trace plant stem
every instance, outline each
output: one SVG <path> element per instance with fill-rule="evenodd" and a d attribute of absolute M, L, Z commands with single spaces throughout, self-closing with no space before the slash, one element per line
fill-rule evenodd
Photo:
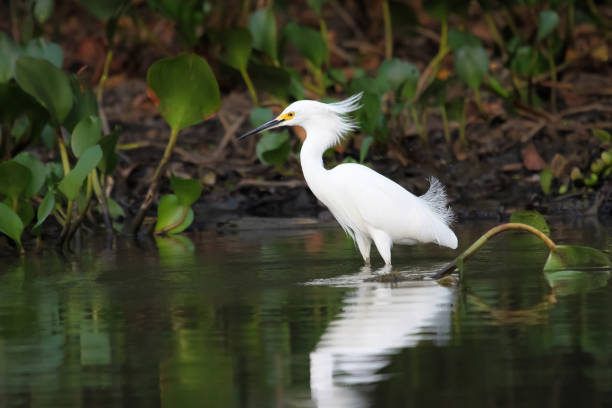
<path fill-rule="evenodd" d="M 94 169 L 92 179 L 92 186 L 98 200 L 102 209 L 105 226 L 108 234 L 112 233 L 112 225 L 105 193 L 102 188 L 98 177 L 97 170 Z M 104 177 L 101 174 L 100 177 Z"/>
<path fill-rule="evenodd" d="M 258 97 L 254 86 L 248 73 L 246 69 L 241 69 L 243 70 L 240 70 L 242 77 L 248 89 L 254 106 L 258 106 L 259 105 L 258 101 Z"/>
<path fill-rule="evenodd" d="M 545 53 L 548 60 L 551 78 L 552 84 L 551 89 L 550 87 L 551 109 L 552 113 L 557 113 L 557 105 L 556 101 L 557 97 L 557 72 L 556 65 L 554 59 L 554 53 L 553 53 L 551 41 L 548 41 L 548 48 L 546 53 Z"/>
<path fill-rule="evenodd" d="M 473 88 L 474 94 L 474 100 L 480 113 L 484 115 L 485 113 L 484 106 L 483 106 L 480 94 L 480 90 L 479 87 L 475 87 L 477 88 Z"/>
<path fill-rule="evenodd" d="M 59 126 L 56 130 L 56 135 L 60 152 L 60 154 L 64 172 L 64 178 L 70 173 L 70 165 L 67 151 L 61 133 Z M 73 204 L 73 200 L 69 199 L 68 202 L 65 220 L 62 230 L 59 237 L 58 246 L 63 245 L 67 234 L 70 228 L 71 222 L 72 210 Z"/>
<path fill-rule="evenodd" d="M 105 83 L 108 78 L 109 67 L 112 60 L 113 54 L 113 49 L 109 48 L 106 54 L 105 62 L 104 64 L 103 71 L 98 84 L 97 95 L 97 100 L 99 107 L 102 101 L 103 91 Z"/>
<path fill-rule="evenodd" d="M 92 179 L 97 177 L 96 170 L 93 170 L 88 176 L 87 182 L 86 193 L 86 204 L 83 210 L 79 215 L 75 221 L 70 227 L 68 232 L 66 241 L 69 243 L 76 232 L 79 226 L 87 215 L 92 199 Z"/>
<path fill-rule="evenodd" d="M 392 59 L 393 55 L 393 45 L 392 28 L 392 24 L 388 0 L 382 0 L 383 16 L 385 37 L 385 58 L 388 60 Z"/>
<path fill-rule="evenodd" d="M 468 142 L 466 136 L 466 120 L 465 107 L 463 107 L 461 114 L 461 118 L 459 124 L 459 138 L 462 143 L 466 148 L 468 146 Z"/>
<path fill-rule="evenodd" d="M 422 94 L 435 79 L 440 71 L 441 63 L 445 56 L 449 53 L 450 49 L 448 46 L 448 22 L 446 19 L 442 21 L 439 49 L 438 54 L 431 60 L 421 76 L 417 85 L 417 89 L 413 98 L 413 101 L 417 101 Z"/>
<path fill-rule="evenodd" d="M 162 158 L 154 173 L 152 181 L 143 201 L 129 228 L 128 232 L 135 235 L 138 231 L 144 219 L 146 213 L 156 196 L 161 176 L 170 158 L 173 148 L 176 143 L 179 129 L 173 128 L 167 145 Z"/>
<path fill-rule="evenodd" d="M 484 16 L 492 36 L 494 40 L 497 44 L 501 51 L 503 60 L 507 60 L 507 52 L 501 34 L 500 34 L 494 19 L 490 12 L 491 11 L 485 11 Z"/>
<path fill-rule="evenodd" d="M 444 135 L 446 142 L 448 148 L 451 149 L 452 145 L 451 136 L 448 119 L 446 107 L 443 102 L 440 106 L 440 108 L 443 124 Z"/>
<path fill-rule="evenodd" d="M 328 34 L 327 27 L 325 21 L 321 15 L 319 19 L 320 32 L 326 45 L 327 50 L 326 51 L 325 62 L 327 67 L 328 66 L 329 68 L 330 60 L 330 53 L 328 39 Z"/>
<path fill-rule="evenodd" d="M 241 19 L 240 17 L 241 24 L 246 25 L 248 21 L 249 12 L 250 8 L 250 0 L 243 0 L 242 2 Z"/>
<path fill-rule="evenodd" d="M 180 219 L 174 223 L 173 223 L 154 233 L 156 235 L 160 235 L 165 234 L 175 228 L 179 226 L 184 222 L 187 217 L 189 210 L 187 207 L 186 209 L 184 209 L 183 213 Z"/>
<path fill-rule="evenodd" d="M 465 261 L 481 248 L 491 237 L 501 232 L 511 230 L 523 230 L 531 233 L 541 239 L 551 251 L 555 249 L 556 245 L 549 237 L 537 229 L 529 225 L 521 223 L 506 223 L 497 226 L 491 229 L 484 234 L 452 262 L 447 265 L 433 277 L 433 279 L 439 279 L 453 272 L 456 268 L 458 264 L 461 264 Z"/>

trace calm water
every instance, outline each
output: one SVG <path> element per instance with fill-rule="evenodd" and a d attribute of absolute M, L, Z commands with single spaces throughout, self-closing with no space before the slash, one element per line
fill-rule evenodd
<path fill-rule="evenodd" d="M 465 288 L 445 287 L 425 278 L 392 285 L 364 282 L 382 270 L 363 268 L 357 250 L 336 228 L 326 229 L 225 232 L 157 240 L 136 245 L 122 240 L 113 251 L 96 245 L 64 258 L 52 252 L 24 259 L 2 258 L 0 269 L 0 407 L 395 407 L 404 406 L 503 407 L 612 406 L 612 290 L 608 273 L 543 275 L 541 268 L 548 253 L 543 245 L 521 232 L 498 237 L 467 263 Z M 425 277 L 453 257 L 454 251 L 428 247 L 398 247 L 393 253 L 398 272 L 411 277 Z M 586 222 L 582 224 L 553 224 L 553 237 L 560 243 L 590 245 L 608 251 L 612 249 L 612 227 Z M 464 248 L 492 224 L 475 224 L 459 226 L 460 245 Z"/>

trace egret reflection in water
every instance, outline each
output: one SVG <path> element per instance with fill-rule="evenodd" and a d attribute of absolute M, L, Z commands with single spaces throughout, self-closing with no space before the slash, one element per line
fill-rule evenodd
<path fill-rule="evenodd" d="M 453 289 L 441 286 L 436 281 L 426 280 L 401 282 L 395 287 L 380 283 L 364 282 L 362 278 L 373 275 L 369 267 L 363 267 L 360 274 L 351 279 L 337 279 L 327 284 L 356 285 L 356 290 L 344 300 L 342 312 L 328 327 L 310 357 L 310 378 L 311 396 L 317 407 L 368 407 L 367 386 L 385 379 L 383 369 L 390 364 L 392 356 L 404 348 L 416 346 L 420 341 L 429 341 L 439 345 L 445 344 L 450 337 L 451 313 L 454 297 Z M 384 273 L 389 271 L 382 270 L 376 272 Z"/>

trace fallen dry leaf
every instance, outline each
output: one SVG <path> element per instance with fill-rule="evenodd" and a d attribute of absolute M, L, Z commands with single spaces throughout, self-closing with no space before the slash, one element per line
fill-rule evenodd
<path fill-rule="evenodd" d="M 521 150 L 521 152 L 523 159 L 523 163 L 526 168 L 531 171 L 539 171 L 543 170 L 546 166 L 545 162 L 537 151 L 533 143 L 530 143 Z"/>

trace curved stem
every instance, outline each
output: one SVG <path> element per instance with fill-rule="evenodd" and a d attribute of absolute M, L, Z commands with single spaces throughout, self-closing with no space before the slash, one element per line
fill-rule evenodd
<path fill-rule="evenodd" d="M 241 69 L 240 72 L 247 87 L 249 91 L 254 106 L 259 106 L 257 93 L 249 75 L 246 69 Z"/>
<path fill-rule="evenodd" d="M 453 272 L 459 263 L 460 265 L 481 248 L 490 238 L 501 232 L 509 230 L 523 230 L 531 233 L 542 240 L 550 250 L 554 250 L 556 246 L 554 242 L 546 235 L 537 229 L 529 225 L 521 223 L 505 223 L 491 229 L 484 234 L 452 262 L 447 265 L 432 278 L 439 279 Z"/>
<path fill-rule="evenodd" d="M 154 173 L 152 181 L 143 201 L 138 211 L 129 227 L 128 232 L 134 235 L 138 231 L 144 219 L 146 213 L 153 201 L 156 195 L 162 173 L 170 158 L 173 148 L 176 143 L 179 130 L 178 128 L 172 128 L 170 137 L 162 158 Z"/>

